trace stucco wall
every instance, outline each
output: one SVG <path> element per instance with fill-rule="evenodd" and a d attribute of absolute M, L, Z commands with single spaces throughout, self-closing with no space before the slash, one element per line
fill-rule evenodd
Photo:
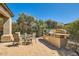
<path fill-rule="evenodd" d="M 43 38 L 53 45 L 58 48 L 65 47 L 65 46 L 67 42 L 67 40 L 63 38 L 60 38 L 60 35 L 44 35 Z"/>
<path fill-rule="evenodd" d="M 67 42 L 67 39 L 63 38 L 65 39 L 60 39 L 60 42 L 61 48 L 66 46 Z"/>
<path fill-rule="evenodd" d="M 9 18 L 4 24 L 3 29 L 4 27 L 3 32 L 3 34 L 11 34 L 12 30 L 11 22 L 11 18 Z"/>
<path fill-rule="evenodd" d="M 60 38 L 57 36 L 52 36 L 54 35 L 50 36 L 50 43 L 59 48 L 60 48 Z"/>

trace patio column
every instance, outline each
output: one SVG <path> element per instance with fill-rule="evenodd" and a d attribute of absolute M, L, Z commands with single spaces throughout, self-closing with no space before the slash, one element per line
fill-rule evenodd
<path fill-rule="evenodd" d="M 12 31 L 12 19 L 10 17 L 4 22 L 3 29 L 3 34 L 1 38 L 1 42 L 8 42 L 14 40 L 13 38 Z"/>

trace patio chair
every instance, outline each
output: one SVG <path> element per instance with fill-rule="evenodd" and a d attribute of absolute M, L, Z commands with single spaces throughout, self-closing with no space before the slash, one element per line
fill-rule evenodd
<path fill-rule="evenodd" d="M 32 43 L 32 35 L 28 34 L 25 33 L 24 35 L 24 39 L 23 37 L 24 41 L 23 44 L 27 45 L 28 44 Z"/>

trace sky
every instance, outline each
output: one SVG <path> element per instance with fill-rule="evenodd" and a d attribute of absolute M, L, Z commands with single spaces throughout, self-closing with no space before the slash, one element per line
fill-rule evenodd
<path fill-rule="evenodd" d="M 65 3 L 7 3 L 7 5 L 13 13 L 14 14 L 13 21 L 16 21 L 18 18 L 19 14 L 23 12 L 27 14 L 25 15 L 30 15 L 36 17 L 34 18 L 45 20 L 50 19 L 54 20 L 58 22 L 65 23 L 63 24 L 69 23 L 79 18 L 79 4 L 75 3 L 69 3 L 71 4 Z"/>

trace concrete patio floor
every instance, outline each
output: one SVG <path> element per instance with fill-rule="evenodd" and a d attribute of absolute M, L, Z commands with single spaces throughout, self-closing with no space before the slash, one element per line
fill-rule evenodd
<path fill-rule="evenodd" d="M 0 55 L 5 56 L 58 56 L 59 55 L 57 51 L 57 50 L 50 49 L 50 48 L 45 45 L 40 41 L 37 39 L 35 40 L 37 41 L 33 40 L 33 43 L 28 45 L 21 45 L 13 47 L 7 47 L 5 46 L 9 43 L 0 43 Z"/>

